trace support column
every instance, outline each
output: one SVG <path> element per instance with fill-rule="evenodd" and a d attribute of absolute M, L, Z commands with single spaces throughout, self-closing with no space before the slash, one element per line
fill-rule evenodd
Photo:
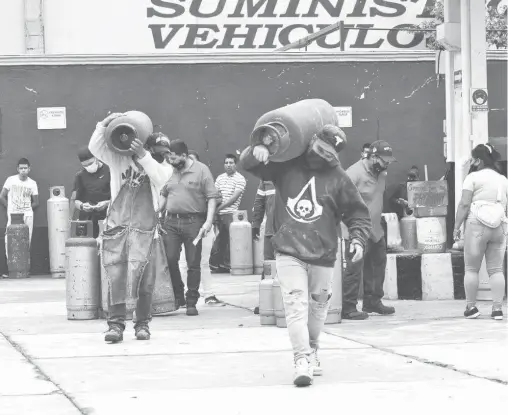
<path fill-rule="evenodd" d="M 485 22 L 486 14 L 486 7 L 483 1 L 470 1 L 470 29 L 471 65 L 471 88 L 483 88 L 487 89 L 487 62 L 486 55 L 487 51 L 486 38 L 486 26 Z M 472 148 L 479 144 L 487 143 L 489 138 L 488 125 L 488 111 L 475 111 L 471 113 L 471 128 Z M 472 97 L 468 96 L 469 106 Z"/>

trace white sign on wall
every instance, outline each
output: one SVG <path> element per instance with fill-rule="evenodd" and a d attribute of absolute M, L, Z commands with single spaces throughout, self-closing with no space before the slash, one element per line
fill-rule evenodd
<path fill-rule="evenodd" d="M 488 93 L 487 88 L 471 88 L 471 109 L 473 112 L 480 111 L 488 111 Z"/>
<path fill-rule="evenodd" d="M 269 52 L 307 36 L 341 20 L 345 23 L 345 51 L 426 49 L 423 32 L 408 32 L 401 29 L 414 27 L 423 22 L 433 18 L 428 10 L 434 0 L 187 0 L 89 0 L 85 2 L 64 0 L 45 0 L 45 43 L 48 54 L 89 54 L 223 52 Z M 340 50 L 340 33 L 336 31 L 318 40 L 307 47 L 307 52 L 336 52 Z"/>
<path fill-rule="evenodd" d="M 334 107 L 335 110 L 338 117 L 339 125 L 339 127 L 352 127 L 352 107 Z"/>
<path fill-rule="evenodd" d="M 42 130 L 55 129 L 66 129 L 66 107 L 42 107 L 37 109 L 37 121 L 38 129 Z"/>

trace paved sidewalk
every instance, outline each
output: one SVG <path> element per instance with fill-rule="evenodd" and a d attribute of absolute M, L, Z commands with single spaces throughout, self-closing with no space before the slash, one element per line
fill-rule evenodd
<path fill-rule="evenodd" d="M 257 305 L 259 276 L 214 275 L 214 287 L 217 297 L 236 306 L 213 308 L 200 304 L 198 317 L 186 317 L 184 310 L 162 317 L 155 317 L 152 324 L 153 338 L 148 342 L 135 341 L 130 322 L 123 343 L 111 346 L 103 342 L 104 321 L 68 321 L 65 315 L 65 281 L 40 278 L 25 280 L 0 280 L 0 415 L 65 414 L 152 414 L 295 415 L 326 411 L 332 413 L 348 412 L 390 414 L 501 413 L 508 399 L 507 324 L 490 319 L 490 303 L 479 303 L 483 316 L 477 320 L 466 320 L 462 317 L 464 301 L 390 301 L 397 311 L 395 316 L 371 318 L 365 321 L 328 325 L 322 339 L 321 358 L 325 373 L 309 388 L 299 389 L 292 386 L 292 358 L 287 330 L 274 327 L 261 327 L 257 316 L 247 309 Z"/>

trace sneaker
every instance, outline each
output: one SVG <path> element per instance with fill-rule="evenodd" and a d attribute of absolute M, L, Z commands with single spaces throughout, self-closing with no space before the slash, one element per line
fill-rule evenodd
<path fill-rule="evenodd" d="M 295 363 L 294 385 L 299 387 L 312 385 L 313 381 L 313 372 L 310 364 L 306 357 L 300 357 Z"/>
<path fill-rule="evenodd" d="M 199 314 L 197 308 L 194 306 L 189 306 L 188 304 L 186 312 L 187 317 L 188 316 L 197 316 Z"/>
<path fill-rule="evenodd" d="M 480 316 L 481 313 L 479 311 L 476 306 L 474 306 L 470 308 L 466 308 L 466 309 L 464 312 L 464 316 L 468 319 L 474 319 Z"/>
<path fill-rule="evenodd" d="M 123 340 L 123 328 L 118 325 L 115 325 L 111 324 L 107 332 L 105 334 L 105 341 L 111 343 L 115 343 L 122 342 Z"/>
<path fill-rule="evenodd" d="M 365 312 L 362 311 L 362 312 L 355 310 L 356 311 L 348 312 L 344 312 L 342 313 L 342 317 L 343 319 L 356 320 L 363 320 L 368 319 L 369 315 Z"/>
<path fill-rule="evenodd" d="M 310 364 L 312 368 L 313 374 L 315 376 L 321 376 L 323 372 L 322 367 L 321 369 L 320 361 L 317 354 L 317 349 L 314 349 L 311 355 L 310 356 Z"/>
<path fill-rule="evenodd" d="M 497 320 L 503 320 L 503 314 L 502 310 L 493 310 L 491 316 L 492 319 Z"/>
<path fill-rule="evenodd" d="M 135 335 L 137 340 L 150 340 L 150 336 L 151 336 L 148 325 L 142 325 L 136 328 L 135 329 Z"/>
<path fill-rule="evenodd" d="M 217 299 L 215 295 L 205 298 L 205 304 L 209 306 L 214 306 L 219 307 L 227 305 L 221 301 Z"/>
<path fill-rule="evenodd" d="M 367 313 L 375 313 L 381 315 L 391 315 L 395 313 L 395 308 L 390 306 L 386 306 L 380 302 L 374 305 L 368 304 L 364 304 L 362 310 Z"/>
<path fill-rule="evenodd" d="M 178 308 L 186 308 L 186 302 L 185 298 L 177 297 L 175 299 L 176 304 Z"/>

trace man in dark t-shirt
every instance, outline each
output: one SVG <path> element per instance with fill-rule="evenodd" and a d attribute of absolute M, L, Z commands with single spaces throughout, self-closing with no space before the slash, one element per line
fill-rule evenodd
<path fill-rule="evenodd" d="M 91 220 L 93 223 L 93 235 L 96 239 L 99 234 L 99 227 L 98 222 L 104 220 L 106 216 L 108 206 L 111 198 L 110 183 L 110 171 L 108 166 L 97 160 L 89 150 L 87 146 L 78 151 L 78 157 L 83 168 L 76 174 L 74 183 L 75 201 L 75 206 L 79 213 L 79 220 Z"/>

